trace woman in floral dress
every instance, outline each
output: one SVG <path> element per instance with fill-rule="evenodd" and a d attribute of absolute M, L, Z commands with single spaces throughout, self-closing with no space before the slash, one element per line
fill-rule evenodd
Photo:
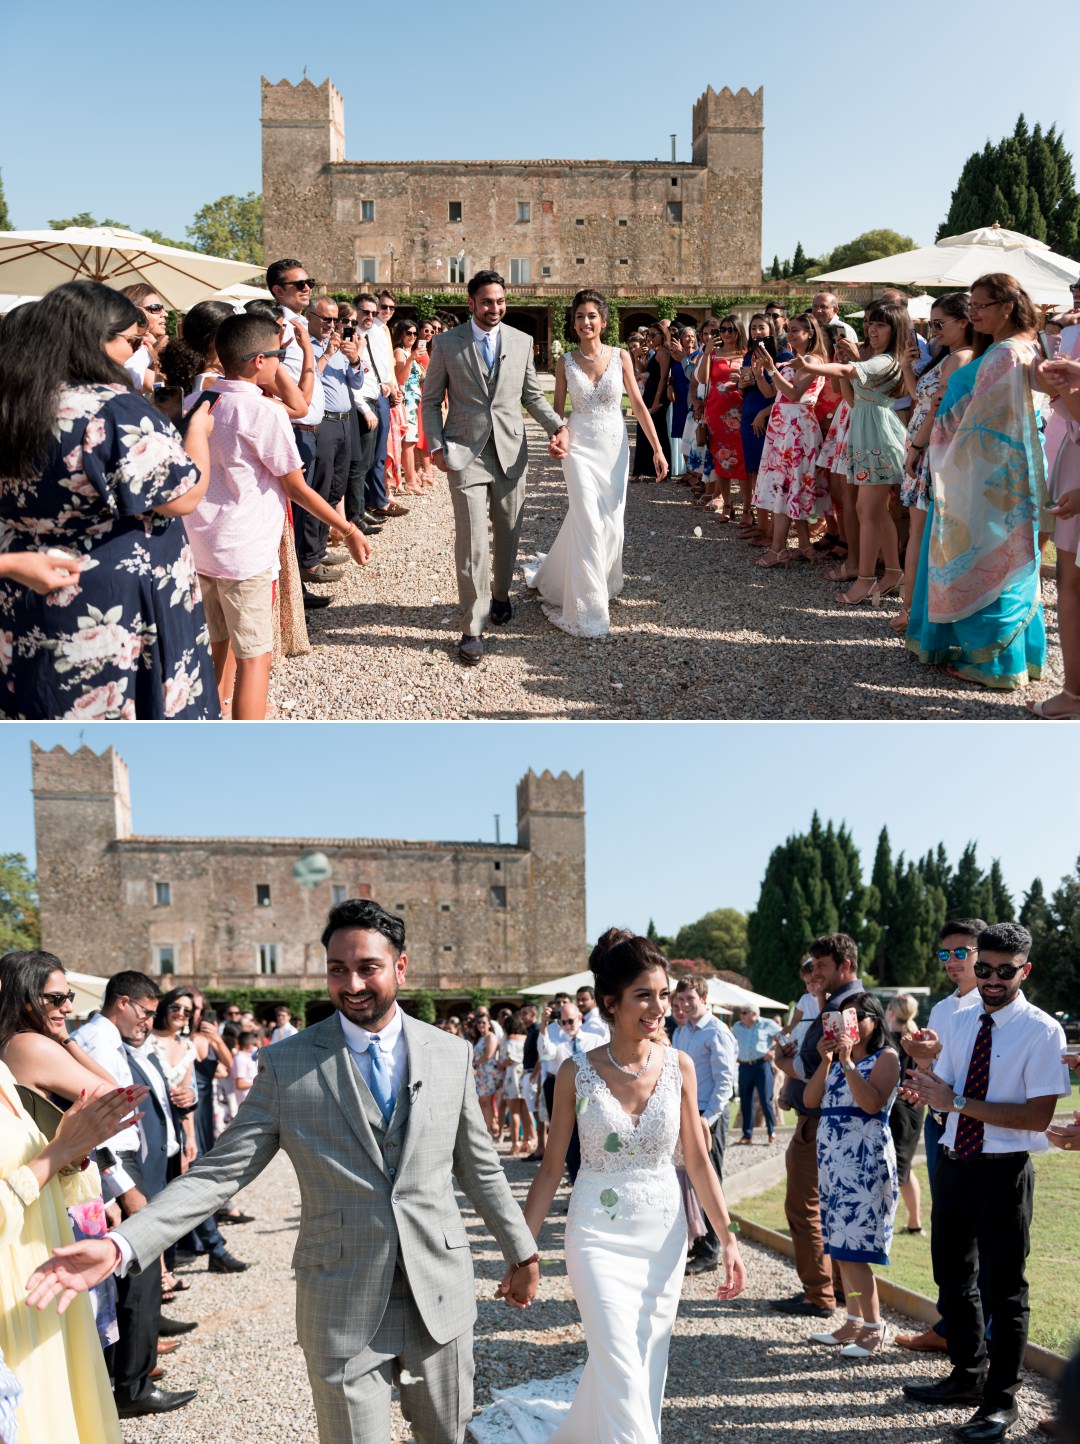
<path fill-rule="evenodd" d="M 405 428 L 401 439 L 403 483 L 401 489 L 412 494 L 422 494 L 424 489 L 417 479 L 415 468 L 415 456 L 418 438 L 418 421 L 424 372 L 417 355 L 417 322 L 403 319 L 396 323 L 393 334 L 395 371 L 398 383 L 402 390 L 402 410 Z"/>
<path fill-rule="evenodd" d="M 187 433 L 187 451 L 174 427 L 148 402 L 133 392 L 122 362 L 139 342 L 139 311 L 127 298 L 93 281 L 67 283 L 7 318 L 0 333 L 0 552 L 52 552 L 82 564 L 76 584 L 43 597 L 11 580 L 0 579 L 0 716 L 39 719 L 142 719 L 219 717 L 219 707 L 197 574 L 181 517 L 195 508 L 209 480 L 208 436 L 212 421 L 202 408 Z"/>
<path fill-rule="evenodd" d="M 884 1008 L 875 996 L 862 993 L 846 1004 L 857 1014 L 858 1039 L 823 1037 L 817 1048 L 822 1062 L 804 1090 L 805 1105 L 822 1110 L 816 1138 L 823 1245 L 839 1270 L 848 1304 L 848 1319 L 834 1332 L 811 1335 L 817 1343 L 841 1344 L 844 1357 L 865 1359 L 884 1346 L 885 1336 L 872 1264 L 888 1265 L 899 1190 L 895 1149 L 888 1118 L 896 1096 L 900 1069 L 898 1054 L 889 1046 Z"/>
<path fill-rule="evenodd" d="M 732 481 L 743 481 L 746 473 L 741 436 L 742 395 L 738 385 L 741 359 L 746 349 L 746 334 L 737 316 L 729 315 L 721 319 L 717 333 L 720 349 L 707 342 L 694 379 L 708 387 L 705 398 L 704 417 L 708 429 L 710 450 L 713 456 L 715 481 L 712 501 L 706 504 L 706 509 L 717 511 L 720 520 L 726 522 L 731 519 L 730 493 Z"/>

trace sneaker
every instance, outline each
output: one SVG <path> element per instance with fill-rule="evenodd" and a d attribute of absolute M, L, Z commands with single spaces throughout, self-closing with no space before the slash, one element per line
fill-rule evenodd
<path fill-rule="evenodd" d="M 341 569 L 328 566 L 320 562 L 316 566 L 309 568 L 300 567 L 299 572 L 302 582 L 324 584 L 338 582 L 344 573 Z"/>

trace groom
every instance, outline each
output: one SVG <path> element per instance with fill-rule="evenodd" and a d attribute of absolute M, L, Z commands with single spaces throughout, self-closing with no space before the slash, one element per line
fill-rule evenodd
<path fill-rule="evenodd" d="M 459 1444 L 472 1411 L 472 1332 L 476 1311 L 470 1244 L 453 1192 L 455 1180 L 489 1227 L 510 1267 L 498 1292 L 518 1307 L 530 1303 L 539 1281 L 537 1248 L 510 1191 L 478 1106 L 469 1047 L 461 1041 L 405 1014 L 395 1002 L 407 968 L 403 922 L 369 900 L 351 900 L 332 909 L 322 940 L 327 952 L 327 988 L 336 1013 L 259 1054 L 259 1072 L 233 1122 L 209 1153 L 107 1238 L 68 1245 L 35 1271 L 28 1303 L 43 1308 L 55 1294 L 90 1287 L 112 1272 L 155 1266 L 162 1250 L 253 1180 L 281 1148 L 294 1164 L 301 1192 L 301 1220 L 294 1254 L 297 1338 L 304 1352 L 322 1444 L 352 1444 L 389 1439 L 391 1384 L 398 1384 L 402 1411 L 418 1444 Z"/>
<path fill-rule="evenodd" d="M 565 456 L 569 437 L 564 421 L 547 404 L 534 372 L 532 340 L 527 334 L 503 324 L 506 307 L 504 281 L 500 273 L 490 270 L 477 272 L 468 283 L 469 321 L 439 336 L 433 346 L 423 388 L 422 420 L 432 460 L 448 476 L 455 519 L 455 559 L 463 627 L 457 655 L 464 665 L 477 665 L 483 657 L 482 631 L 487 618 L 497 625 L 511 620 L 509 593 L 517 552 L 524 501 L 527 447 L 521 411 L 523 405 L 551 438 L 550 455 Z M 489 512 L 493 537 L 493 577 L 489 565 L 488 522 Z M 442 411 L 444 396 L 448 405 L 444 422 Z"/>

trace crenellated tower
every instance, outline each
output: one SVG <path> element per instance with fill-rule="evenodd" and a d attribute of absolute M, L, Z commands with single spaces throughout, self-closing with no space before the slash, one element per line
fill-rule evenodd
<path fill-rule="evenodd" d="M 312 252 L 310 239 L 306 243 L 301 261 L 318 280 L 333 275 L 332 250 L 333 217 L 329 166 L 345 159 L 344 105 L 342 96 L 327 77 L 318 87 L 305 77 L 296 86 L 287 80 L 275 83 L 262 76 L 262 150 L 264 210 L 264 254 L 268 262 L 296 254 L 298 231 L 308 238 L 325 236 L 321 251 Z"/>
<path fill-rule="evenodd" d="M 711 85 L 693 106 L 692 163 L 706 167 L 709 217 L 707 245 L 725 257 L 725 269 L 733 275 L 752 277 L 760 276 L 763 161 L 763 86 L 753 93 L 744 86 L 734 93 L 727 85 L 717 92 Z"/>

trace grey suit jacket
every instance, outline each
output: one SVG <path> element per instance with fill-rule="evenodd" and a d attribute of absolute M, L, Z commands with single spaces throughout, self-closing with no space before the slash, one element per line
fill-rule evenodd
<path fill-rule="evenodd" d="M 453 1176 L 488 1226 L 507 1260 L 515 1263 L 537 1251 L 483 1122 L 475 1090 L 470 1049 L 464 1041 L 403 1016 L 410 1071 L 380 1145 L 372 1120 L 382 1118 L 346 1046 L 337 1014 L 259 1053 L 258 1074 L 233 1123 L 205 1156 L 119 1229 L 135 1251 L 136 1267 L 148 1266 L 171 1243 L 215 1211 L 264 1169 L 280 1147 L 294 1163 L 301 1191 L 301 1222 L 293 1260 L 297 1284 L 297 1338 L 306 1352 L 337 1358 L 352 1357 L 369 1343 L 384 1313 L 398 1255 L 424 1324 L 437 1343 L 445 1343 L 470 1329 L 476 1316 L 472 1261 L 467 1234 L 454 1195 Z"/>
<path fill-rule="evenodd" d="M 522 404 L 550 436 L 565 424 L 548 405 L 534 371 L 532 339 L 525 333 L 503 323 L 500 327 L 500 353 L 490 379 L 474 338 L 469 320 L 435 339 L 423 387 L 422 411 L 424 430 L 430 451 L 442 446 L 450 471 L 463 472 L 478 456 L 493 435 L 499 461 L 509 481 L 518 479 L 527 467 L 527 446 L 521 412 Z M 448 404 L 444 423 L 441 407 L 445 396 Z"/>

